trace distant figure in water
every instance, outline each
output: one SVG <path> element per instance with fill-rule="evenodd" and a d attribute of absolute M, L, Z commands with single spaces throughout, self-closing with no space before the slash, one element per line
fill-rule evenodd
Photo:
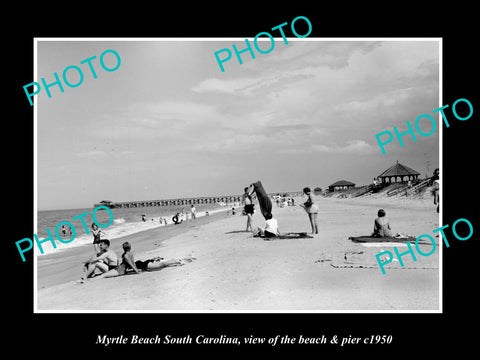
<path fill-rule="evenodd" d="M 172 218 L 172 222 L 173 221 L 175 225 L 177 225 L 183 222 L 183 218 L 182 220 L 180 213 L 177 212 L 176 215 L 175 214 Z"/>

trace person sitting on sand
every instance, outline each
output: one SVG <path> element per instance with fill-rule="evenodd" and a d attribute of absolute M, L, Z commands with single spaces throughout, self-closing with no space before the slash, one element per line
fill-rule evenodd
<path fill-rule="evenodd" d="M 389 220 L 386 216 L 386 213 L 384 209 L 379 209 L 377 214 L 378 216 L 374 221 L 374 230 L 372 236 L 375 237 L 397 237 L 402 238 L 406 237 L 406 236 L 400 233 L 394 233 L 391 229 Z"/>
<path fill-rule="evenodd" d="M 95 270 L 98 269 L 102 274 L 117 267 L 118 263 L 118 258 L 115 252 L 109 249 L 110 243 L 109 239 L 101 239 L 98 244 L 101 250 L 98 254 L 94 256 L 84 263 L 84 267 L 86 268 L 86 273 L 85 277 L 88 278 L 94 276 Z"/>
<path fill-rule="evenodd" d="M 190 257 L 183 259 L 175 259 L 163 261 L 163 257 L 156 257 L 142 261 L 143 260 L 135 260 L 135 256 L 131 248 L 130 243 L 126 242 L 122 244 L 124 252 L 121 257 L 122 259 L 121 263 L 113 269 L 112 269 L 92 279 L 97 279 L 115 277 L 125 275 L 129 270 L 133 270 L 134 273 L 139 274 L 143 271 L 150 271 L 159 270 L 166 267 L 176 266 L 180 266 L 184 265 L 186 261 L 191 261 L 195 258 Z"/>
<path fill-rule="evenodd" d="M 264 228 L 258 227 L 254 233 L 255 238 L 256 237 L 276 237 L 280 235 L 280 233 L 278 229 L 278 223 L 276 219 L 274 219 L 272 214 L 267 214 L 266 219 L 267 219 Z"/>

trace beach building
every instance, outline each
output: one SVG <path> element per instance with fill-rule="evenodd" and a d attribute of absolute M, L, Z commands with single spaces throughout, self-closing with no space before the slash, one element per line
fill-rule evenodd
<path fill-rule="evenodd" d="M 355 184 L 351 182 L 343 180 L 340 180 L 328 186 L 330 192 L 342 190 L 346 190 L 355 187 Z"/>
<path fill-rule="evenodd" d="M 116 207 L 113 201 L 107 200 L 101 200 L 99 204 L 95 204 L 94 208 L 95 207 L 101 206 L 105 206 L 109 208 L 114 208 Z"/>
<path fill-rule="evenodd" d="M 416 181 L 420 173 L 404 165 L 399 163 L 397 159 L 397 163 L 393 165 L 376 177 L 378 178 L 382 184 L 401 183 L 401 182 Z"/>

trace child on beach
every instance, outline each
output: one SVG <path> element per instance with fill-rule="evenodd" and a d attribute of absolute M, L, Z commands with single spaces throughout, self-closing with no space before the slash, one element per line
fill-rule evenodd
<path fill-rule="evenodd" d="M 102 230 L 100 229 L 99 228 L 96 223 L 92 223 L 91 227 L 92 229 L 92 233 L 94 238 L 93 243 L 95 251 L 95 252 L 99 252 L 100 251 L 97 247 L 101 239 L 101 234 L 104 234 Z"/>
<path fill-rule="evenodd" d="M 177 212 L 172 218 L 173 223 L 176 225 L 177 225 L 183 222 L 183 218 L 182 220 L 180 213 Z"/>
<path fill-rule="evenodd" d="M 299 205 L 304 208 L 308 215 L 312 230 L 312 234 L 318 234 L 317 214 L 318 214 L 319 209 L 317 205 L 315 203 L 315 199 L 309 187 L 305 187 L 303 190 L 304 194 L 307 195 L 307 201 L 303 204 Z"/>

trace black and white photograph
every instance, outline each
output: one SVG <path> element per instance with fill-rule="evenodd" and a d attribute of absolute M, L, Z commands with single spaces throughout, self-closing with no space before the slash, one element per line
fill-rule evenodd
<path fill-rule="evenodd" d="M 20 327 L 55 331 L 59 343 L 104 355 L 133 348 L 136 354 L 181 354 L 189 348 L 207 353 L 245 351 L 257 353 L 343 352 L 408 353 L 408 346 L 447 340 L 446 329 L 459 327 L 472 302 L 477 215 L 471 208 L 475 201 L 475 130 L 478 102 L 471 85 L 472 47 L 465 46 L 471 34 L 427 22 L 420 27 L 421 12 L 411 18 L 366 16 L 348 24 L 325 19 L 327 12 L 289 10 L 262 15 L 178 18 L 135 26 L 108 17 L 97 28 L 40 26 L 27 30 L 18 43 L 19 59 L 12 70 L 17 117 L 8 121 L 23 141 L 5 165 L 11 173 L 7 255 L 13 263 L 13 276 L 8 275 Z M 452 342 L 468 341 L 473 335 L 455 335 Z"/>
<path fill-rule="evenodd" d="M 37 97 L 37 237 L 44 240 L 64 220 L 58 239 L 43 241 L 36 251 L 37 310 L 174 311 L 441 311 L 439 240 L 431 231 L 439 227 L 439 141 L 436 122 L 415 119 L 440 107 L 440 39 L 276 39 L 263 41 L 235 39 L 231 41 L 164 39 L 95 40 L 37 39 L 37 74 L 45 91 Z M 234 53 L 243 46 L 243 65 L 232 58 L 222 73 L 213 53 L 223 48 Z M 375 134 L 395 127 L 403 133 L 388 144 L 386 138 L 376 143 Z M 63 74 L 58 84 L 51 85 L 54 71 Z M 255 48 L 274 48 L 269 54 L 260 54 Z M 62 81 L 78 86 L 60 89 Z M 431 234 L 430 238 L 415 240 L 422 234 Z M 416 126 L 409 134 L 407 121 Z M 83 61 L 88 58 L 94 72 Z M 83 229 L 80 213 L 88 227 Z"/>

